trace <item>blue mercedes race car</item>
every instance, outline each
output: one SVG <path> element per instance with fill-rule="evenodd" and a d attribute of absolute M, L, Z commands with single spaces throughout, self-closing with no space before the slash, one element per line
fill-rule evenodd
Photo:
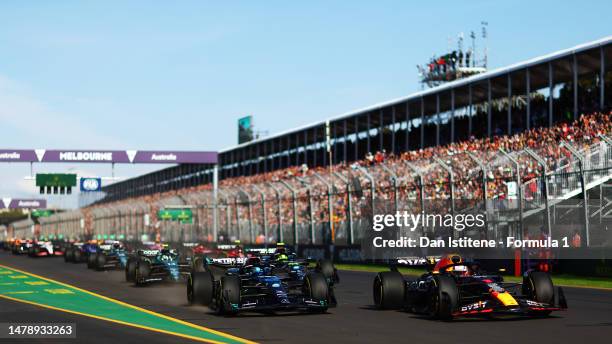
<path fill-rule="evenodd" d="M 335 269 L 331 263 L 326 261 L 321 261 L 315 266 L 311 268 L 309 260 L 299 260 L 294 255 L 285 253 L 284 248 L 278 252 L 271 254 L 261 252 L 259 256 L 255 255 L 247 258 L 212 258 L 207 259 L 204 271 L 193 271 L 189 276 L 187 287 L 187 299 L 192 304 L 201 304 L 206 306 L 220 314 L 231 315 L 247 311 L 269 313 L 277 311 L 304 311 L 314 313 L 325 313 L 329 307 L 333 307 L 337 304 L 333 290 L 334 283 L 339 281 Z"/>
<path fill-rule="evenodd" d="M 145 249 L 137 250 L 135 254 L 129 257 L 126 263 L 125 271 L 126 275 L 126 281 L 135 283 L 137 285 L 145 285 L 152 282 L 169 281 L 178 281 L 187 278 L 191 270 L 191 263 L 180 260 L 180 256 L 176 250 L 164 247 L 160 249 Z"/>
<path fill-rule="evenodd" d="M 110 269 L 125 269 L 128 259 L 128 253 L 123 244 L 119 241 L 106 241 L 99 245 L 98 246 L 96 252 L 89 254 L 88 267 L 100 271 Z"/>
<path fill-rule="evenodd" d="M 71 246 L 67 247 L 65 252 L 64 257 L 65 262 L 80 263 L 88 261 L 90 254 L 97 252 L 97 248 L 98 246 L 96 242 L 92 241 L 87 243 L 79 242 L 74 242 Z"/>

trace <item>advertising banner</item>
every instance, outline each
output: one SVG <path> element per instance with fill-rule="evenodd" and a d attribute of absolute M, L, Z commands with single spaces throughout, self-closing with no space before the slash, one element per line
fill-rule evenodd
<path fill-rule="evenodd" d="M 0 149 L 0 162 L 26 162 L 37 161 L 36 154 L 34 150 L 20 150 Z"/>
<path fill-rule="evenodd" d="M 216 163 L 218 158 L 216 152 L 201 152 L 179 151 L 134 151 L 135 153 L 131 162 L 134 163 L 185 163 L 212 164 Z"/>
<path fill-rule="evenodd" d="M 102 189 L 102 179 L 98 177 L 89 177 L 85 178 L 81 178 L 80 181 L 80 191 L 83 192 L 94 192 L 101 191 Z"/>
<path fill-rule="evenodd" d="M 45 209 L 47 206 L 47 201 L 44 199 L 21 199 L 3 198 L 0 203 L 1 207 L 0 208 L 17 209 Z"/>
<path fill-rule="evenodd" d="M 128 164 L 132 163 L 151 164 L 216 164 L 218 161 L 218 153 L 209 151 L 149 151 L 127 150 L 46 150 L 42 149 L 32 150 L 20 150 L 0 149 L 0 162 L 47 162 L 51 163 L 66 162 L 101 163 L 123 163 Z"/>

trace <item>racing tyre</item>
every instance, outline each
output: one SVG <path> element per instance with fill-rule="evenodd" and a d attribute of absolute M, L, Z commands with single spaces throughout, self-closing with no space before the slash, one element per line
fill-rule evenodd
<path fill-rule="evenodd" d="M 444 275 L 439 275 L 434 277 L 433 283 L 430 292 L 429 315 L 433 318 L 444 320 L 452 320 L 452 314 L 458 305 L 459 295 L 455 280 L 452 276 Z"/>
<path fill-rule="evenodd" d="M 303 289 L 304 295 L 316 301 L 325 301 L 325 307 L 317 308 L 316 311 L 322 313 L 326 312 L 328 307 L 329 301 L 329 289 L 326 277 L 321 273 L 310 273 L 305 276 L 304 281 Z"/>
<path fill-rule="evenodd" d="M 320 260 L 318 263 L 318 269 L 324 276 L 326 278 L 332 281 L 337 281 L 336 270 L 332 262 L 328 260 Z"/>
<path fill-rule="evenodd" d="M 80 263 L 82 259 L 82 251 L 81 253 L 80 249 L 73 249 L 72 260 L 73 263 Z"/>
<path fill-rule="evenodd" d="M 405 298 L 405 284 L 403 276 L 398 271 L 387 271 L 385 272 L 380 272 L 375 278 L 373 286 L 373 296 L 376 307 L 380 309 L 400 309 L 403 307 Z"/>
<path fill-rule="evenodd" d="M 545 303 L 550 305 L 554 305 L 554 287 L 550 275 L 544 272 L 536 271 L 532 271 L 524 278 L 523 285 L 523 294 L 533 300 L 541 303 Z M 540 315 L 547 315 L 551 313 L 550 311 L 542 311 L 537 313 Z"/>
<path fill-rule="evenodd" d="M 107 260 L 105 255 L 103 254 L 98 254 L 96 255 L 95 266 L 96 270 L 100 271 L 104 270 L 106 263 Z"/>
<path fill-rule="evenodd" d="M 193 264 L 193 271 L 196 272 L 202 272 L 206 270 L 204 267 L 204 259 L 207 259 L 203 257 L 194 257 Z"/>
<path fill-rule="evenodd" d="M 135 282 L 136 267 L 137 263 L 133 258 L 129 258 L 126 264 L 125 273 L 126 281 L 129 282 Z"/>
<path fill-rule="evenodd" d="M 190 304 L 200 304 L 206 306 L 210 305 L 212 301 L 213 296 L 214 280 L 212 273 L 209 271 L 205 271 L 201 272 L 192 272 L 189 277 L 187 284 L 187 297 Z"/>
<path fill-rule="evenodd" d="M 64 254 L 64 261 L 67 262 L 71 262 L 73 257 L 73 250 L 70 248 L 66 249 L 66 250 Z"/>
<path fill-rule="evenodd" d="M 236 307 L 240 305 L 241 284 L 239 276 L 231 275 L 233 276 L 225 276 L 221 278 L 221 282 L 220 289 L 221 294 L 219 300 L 220 304 L 219 311 L 223 314 L 229 316 L 235 315 L 237 311 Z"/>
<path fill-rule="evenodd" d="M 149 262 L 142 260 L 137 263 L 136 268 L 136 272 L 135 281 L 136 285 L 143 285 L 145 284 L 144 279 L 146 279 L 150 274 L 150 266 Z"/>
<path fill-rule="evenodd" d="M 87 268 L 89 269 L 93 269 L 96 267 L 97 253 L 90 253 L 87 258 Z"/>

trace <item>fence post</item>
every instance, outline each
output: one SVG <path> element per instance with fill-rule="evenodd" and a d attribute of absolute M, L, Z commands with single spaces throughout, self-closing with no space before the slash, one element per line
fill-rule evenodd
<path fill-rule="evenodd" d="M 374 215 L 375 203 L 375 180 L 373 176 L 369 174 L 369 172 L 364 168 L 358 165 L 358 169 L 367 177 L 370 182 L 371 196 L 371 200 L 372 216 Z"/>
<path fill-rule="evenodd" d="M 575 155 L 579 162 L 579 169 L 581 188 L 582 193 L 583 197 L 583 214 L 585 222 L 584 224 L 585 226 L 584 231 L 586 242 L 586 247 L 590 247 L 589 228 L 588 198 L 587 194 L 585 174 L 585 160 L 581 153 L 567 141 L 562 140 L 561 146 L 566 148 L 574 155 Z M 582 246 L 584 247 L 584 243 Z"/>
<path fill-rule="evenodd" d="M 399 209 L 398 188 L 398 178 L 394 171 L 393 171 L 389 168 L 383 163 L 381 163 L 382 168 L 389 173 L 392 177 L 393 185 L 394 191 L 393 189 L 394 195 L 394 204 L 395 212 L 397 213 Z"/>
<path fill-rule="evenodd" d="M 352 215 L 352 207 L 351 190 L 351 186 L 350 181 L 338 172 L 334 172 L 335 176 L 345 183 L 346 187 L 347 199 L 347 219 L 349 227 L 348 236 L 349 236 L 348 241 L 349 244 L 352 245 L 354 244 L 354 229 Z"/>
<path fill-rule="evenodd" d="M 335 232 L 333 222 L 333 202 L 332 198 L 333 190 L 332 185 L 321 176 L 318 173 L 314 172 L 314 176 L 327 186 L 328 200 L 328 211 L 329 215 L 328 222 L 329 228 L 331 232 L 331 239 L 332 245 L 335 241 Z"/>
<path fill-rule="evenodd" d="M 424 177 L 422 173 L 418 168 L 407 161 L 406 160 L 405 164 L 410 170 L 418 176 L 419 180 L 419 186 L 421 211 L 424 215 L 425 212 L 424 189 Z M 425 235 L 425 230 L 424 226 L 425 225 L 421 226 L 421 235 Z"/>
<path fill-rule="evenodd" d="M 452 169 L 444 162 L 440 159 L 434 155 L 433 159 L 445 170 L 446 170 L 449 176 L 450 188 L 451 213 L 451 215 L 454 215 L 455 211 L 454 196 L 454 173 Z"/>
<path fill-rule="evenodd" d="M 485 208 L 485 222 L 487 225 L 487 231 L 488 233 L 489 213 L 488 197 L 487 174 L 487 169 L 485 165 L 473 153 L 468 151 L 467 154 L 479 167 L 482 173 L 482 179 L 483 187 L 482 185 L 483 193 L 483 200 Z"/>
<path fill-rule="evenodd" d="M 537 154 L 529 148 L 525 148 L 525 152 L 526 152 L 533 158 L 534 158 L 543 169 L 543 174 L 544 182 L 542 186 L 543 190 L 544 202 L 546 218 L 545 219 L 547 232 L 549 237 L 552 237 L 552 230 L 551 223 L 549 202 L 548 191 L 548 177 L 549 173 L 547 165 L 545 161 Z"/>
<path fill-rule="evenodd" d="M 262 205 L 263 228 L 264 232 L 264 244 L 267 249 L 268 239 L 268 229 L 267 225 L 266 206 L 265 194 L 256 184 L 252 184 L 253 188 L 258 192 L 260 193 Z"/>
<path fill-rule="evenodd" d="M 522 184 L 522 180 L 520 170 L 520 165 L 518 161 L 513 157 L 501 148 L 499 148 L 499 151 L 512 162 L 515 166 L 517 183 L 518 195 L 519 219 L 519 231 L 518 235 L 521 240 L 523 237 L 523 201 Z"/>
<path fill-rule="evenodd" d="M 285 181 L 281 180 L 280 182 L 290 191 L 292 195 L 293 209 L 293 221 L 294 239 L 295 251 L 297 252 L 299 244 L 299 235 L 297 227 L 297 208 L 296 191 Z"/>
<path fill-rule="evenodd" d="M 280 190 L 273 184 L 269 182 L 267 183 L 275 192 L 277 201 L 278 221 L 277 237 L 279 242 L 284 242 L 283 238 L 282 223 L 282 213 Z"/>

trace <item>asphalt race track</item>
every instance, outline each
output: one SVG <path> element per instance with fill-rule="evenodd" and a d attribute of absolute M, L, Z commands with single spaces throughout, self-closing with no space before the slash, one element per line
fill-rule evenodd
<path fill-rule="evenodd" d="M 23 256 L 14 256 L 6 252 L 0 252 L 0 264 L 19 269 L 63 282 L 179 319 L 258 342 L 269 343 L 384 343 L 401 342 L 424 343 L 470 343 L 486 341 L 493 343 L 567 343 L 604 342 L 612 336 L 612 291 L 576 288 L 564 288 L 570 309 L 544 319 L 468 319 L 449 322 L 434 321 L 407 313 L 395 311 L 380 311 L 373 309 L 371 291 L 374 273 L 340 271 L 341 282 L 336 289 L 339 306 L 322 315 L 293 314 L 263 315 L 246 313 L 233 318 L 220 317 L 211 313 L 204 307 L 187 305 L 184 284 L 151 285 L 146 287 L 135 287 L 125 282 L 123 271 L 96 272 L 87 269 L 84 264 L 67 264 L 60 258 L 46 258 L 34 259 Z M 104 343 L 114 341 L 141 343 L 185 342 L 189 340 L 99 320 L 41 308 L 36 306 L 0 299 L 0 322 L 77 322 L 77 342 Z M 65 339 L 60 342 L 76 343 L 74 339 Z M 46 340 L 57 344 L 61 340 Z"/>

